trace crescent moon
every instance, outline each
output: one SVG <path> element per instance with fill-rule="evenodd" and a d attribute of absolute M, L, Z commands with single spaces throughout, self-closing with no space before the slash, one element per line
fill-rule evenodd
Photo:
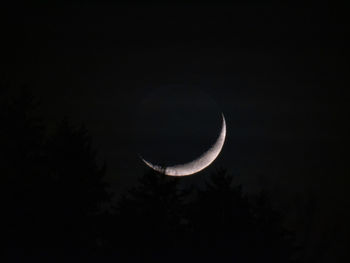
<path fill-rule="evenodd" d="M 225 141 L 226 133 L 226 124 L 225 119 L 222 113 L 222 126 L 221 131 L 215 143 L 205 152 L 193 161 L 184 164 L 180 164 L 172 166 L 165 166 L 165 167 L 158 165 L 153 164 L 140 157 L 145 164 L 154 170 L 163 174 L 171 176 L 184 176 L 193 174 L 198 172 L 204 169 L 210 165 L 217 157 L 220 153 L 223 147 Z"/>

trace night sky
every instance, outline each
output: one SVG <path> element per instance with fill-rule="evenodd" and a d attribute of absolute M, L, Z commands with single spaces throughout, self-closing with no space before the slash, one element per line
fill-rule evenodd
<path fill-rule="evenodd" d="M 224 167 L 237 176 L 247 192 L 266 188 L 276 197 L 276 202 L 289 212 L 291 221 L 298 216 L 298 207 L 311 198 L 316 199 L 321 220 L 320 225 L 344 225 L 349 215 L 346 208 L 349 204 L 349 173 L 345 145 L 348 140 L 348 117 L 346 89 L 348 80 L 348 63 L 345 39 L 349 29 L 345 11 L 340 7 L 319 3 L 305 7 L 262 4 L 239 4 L 232 6 L 214 4 L 190 5 L 119 5 L 111 3 L 84 3 L 73 0 L 73 4 L 34 4 L 30 6 L 8 6 L 2 23 L 1 80 L 14 90 L 21 85 L 28 85 L 42 102 L 47 122 L 52 123 L 67 116 L 77 123 L 85 123 L 93 139 L 101 160 L 107 162 L 109 187 L 117 196 L 135 181 L 147 168 L 139 158 L 139 153 L 152 161 L 169 164 L 193 159 L 214 142 L 221 127 L 220 113 L 224 113 L 227 123 L 227 137 L 223 150 L 216 161 L 192 180 Z"/>

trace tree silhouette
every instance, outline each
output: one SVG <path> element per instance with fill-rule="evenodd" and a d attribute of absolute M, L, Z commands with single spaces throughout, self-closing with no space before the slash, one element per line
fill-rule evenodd
<path fill-rule="evenodd" d="M 170 251 L 174 251 L 180 247 L 182 234 L 181 223 L 184 217 L 182 203 L 187 192 L 183 191 L 179 191 L 178 186 L 179 182 L 177 178 L 172 178 L 156 172 L 150 171 L 139 179 L 138 186 L 132 189 L 120 199 L 116 208 L 116 221 L 118 226 L 112 234 L 117 238 L 115 246 L 130 255 L 135 255 L 142 258 L 168 258 Z"/>
<path fill-rule="evenodd" d="M 25 258 L 30 254 L 48 254 L 53 250 L 57 251 L 56 255 L 65 251 L 91 251 L 96 248 L 96 241 L 98 237 L 98 214 L 102 203 L 107 202 L 109 198 L 103 178 L 105 174 L 105 167 L 100 167 L 96 161 L 96 154 L 91 145 L 91 139 L 83 127 L 78 129 L 71 126 L 67 120 L 61 122 L 54 133 L 50 135 L 46 132 L 45 124 L 40 115 L 40 104 L 36 101 L 28 88 L 22 88 L 17 96 L 12 99 L 2 100 L 0 107 L 0 121 L 2 125 L 0 129 L 0 165 L 3 225 L 2 234 L 6 241 L 6 247 L 9 254 Z"/>
<path fill-rule="evenodd" d="M 45 188 L 40 186 L 44 185 L 47 181 L 43 167 L 44 159 L 43 152 L 44 128 L 38 112 L 39 105 L 30 92 L 28 88 L 23 87 L 17 96 L 11 99 L 5 100 L 1 103 L 0 120 L 1 124 L 0 135 L 0 143 L 1 147 L 0 156 L 2 208 L 3 212 L 4 228 L 2 233 L 7 241 L 8 246 L 13 247 L 24 247 L 29 241 L 33 234 L 32 230 L 37 221 L 36 215 L 41 211 L 42 198 L 45 196 Z"/>
<path fill-rule="evenodd" d="M 101 209 L 102 205 L 109 200 L 109 196 L 106 191 L 106 182 L 103 181 L 106 169 L 105 166 L 100 167 L 96 161 L 96 151 L 92 150 L 91 139 L 88 135 L 85 127 L 75 128 L 65 118 L 58 126 L 56 131 L 47 141 L 45 148 L 47 155 L 47 161 L 49 169 L 49 174 L 54 182 L 52 189 L 51 200 L 51 205 L 53 208 L 52 215 L 57 221 L 59 218 L 61 230 L 56 234 L 62 238 L 61 243 L 67 245 L 71 246 L 76 249 L 88 246 L 93 246 L 97 238 L 93 223 L 93 219 Z M 69 232 L 69 241 L 64 237 Z"/>
<path fill-rule="evenodd" d="M 206 184 L 205 189 L 197 189 L 186 192 L 182 192 L 179 187 L 180 178 L 168 178 L 163 175 L 151 172 L 142 177 L 140 187 L 133 189 L 120 201 L 118 210 L 119 226 L 117 233 L 114 233 L 120 243 L 116 246 L 145 257 L 162 260 L 175 261 L 181 260 L 187 262 L 197 260 L 208 262 L 216 260 L 221 261 L 244 262 L 291 262 L 295 249 L 289 232 L 283 228 L 283 222 L 279 214 L 272 209 L 264 195 L 248 197 L 243 194 L 241 187 L 233 185 L 233 176 L 228 175 L 225 170 L 220 170 L 212 174 Z"/>
<path fill-rule="evenodd" d="M 204 248 L 209 248 L 204 255 L 206 260 L 212 259 L 231 260 L 235 262 L 289 262 L 292 258 L 295 249 L 289 232 L 283 226 L 283 222 L 280 216 L 276 211 L 272 209 L 268 201 L 263 195 L 253 196 L 247 196 L 243 194 L 241 186 L 232 184 L 234 177 L 228 174 L 226 170 L 221 169 L 211 175 L 206 185 L 205 190 L 198 190 L 198 197 L 192 204 L 189 215 L 191 224 L 193 228 L 193 232 L 192 242 L 196 244 L 198 251 L 203 251 Z"/>
<path fill-rule="evenodd" d="M 193 228 L 193 242 L 198 250 L 201 251 L 207 247 L 205 258 L 215 257 L 220 256 L 224 258 L 228 257 L 232 250 L 237 250 L 232 257 L 232 259 L 237 259 L 238 255 L 245 247 L 246 240 L 251 231 L 251 221 L 249 204 L 247 199 L 243 197 L 240 187 L 232 188 L 232 181 L 233 177 L 227 175 L 223 169 L 212 175 L 206 185 L 205 190 L 197 190 L 197 198 L 190 207 L 189 214 L 191 224 Z"/>

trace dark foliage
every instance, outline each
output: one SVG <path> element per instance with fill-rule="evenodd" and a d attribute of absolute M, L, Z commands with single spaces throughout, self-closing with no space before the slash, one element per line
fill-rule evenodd
<path fill-rule="evenodd" d="M 266 198 L 263 194 L 248 198 L 243 195 L 241 187 L 232 185 L 233 177 L 224 170 L 219 170 L 210 177 L 204 190 L 188 191 L 179 191 L 179 179 L 168 178 L 163 175 L 150 172 L 140 179 L 140 186 L 130 191 L 120 201 L 116 215 L 117 229 L 115 236 L 119 235 L 119 244 L 114 244 L 116 248 L 120 247 L 135 259 L 145 258 L 153 260 L 182 261 L 187 262 L 197 260 L 208 262 L 216 261 L 247 262 L 292 262 L 295 251 L 292 236 L 283 226 L 283 222 L 281 216 L 269 206 Z"/>
<path fill-rule="evenodd" d="M 122 197 L 117 206 L 116 221 L 117 222 L 113 236 L 119 237 L 115 240 L 112 239 L 112 248 L 119 247 L 125 252 L 122 256 L 127 258 L 129 254 L 139 258 L 150 257 L 153 259 L 159 257 L 165 257 L 176 250 L 181 244 L 181 239 L 183 232 L 180 222 L 184 217 L 184 207 L 181 205 L 186 196 L 186 192 L 179 191 L 177 186 L 179 182 L 176 178 L 172 178 L 155 172 L 150 171 L 140 178 L 138 187 L 130 190 L 126 195 Z"/>
<path fill-rule="evenodd" d="M 95 221 L 101 205 L 109 200 L 104 181 L 105 167 L 100 168 L 97 164 L 95 158 L 96 153 L 91 146 L 91 141 L 84 128 L 77 129 L 73 127 L 65 120 L 58 125 L 54 133 L 48 136 L 45 125 L 38 112 L 39 105 L 34 99 L 28 89 L 22 89 L 17 97 L 1 105 L 1 119 L 0 140 L 1 146 L 0 157 L 1 161 L 0 170 L 1 175 L 2 215 L 2 234 L 6 241 L 8 256 L 25 258 L 30 255 L 50 255 L 50 251 L 57 255 L 72 251 L 77 254 L 86 249 L 95 250 L 98 233 Z"/>

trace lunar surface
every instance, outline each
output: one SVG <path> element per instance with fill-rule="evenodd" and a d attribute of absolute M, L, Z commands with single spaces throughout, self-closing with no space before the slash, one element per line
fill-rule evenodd
<path fill-rule="evenodd" d="M 204 169 L 210 165 L 217 157 L 220 153 L 224 144 L 226 135 L 226 124 L 225 119 L 222 113 L 222 126 L 221 131 L 215 143 L 205 152 L 193 161 L 187 163 L 170 166 L 162 166 L 154 164 L 146 160 L 141 157 L 142 161 L 148 166 L 156 171 L 157 171 L 170 176 L 184 176 L 193 174 L 198 172 Z"/>

